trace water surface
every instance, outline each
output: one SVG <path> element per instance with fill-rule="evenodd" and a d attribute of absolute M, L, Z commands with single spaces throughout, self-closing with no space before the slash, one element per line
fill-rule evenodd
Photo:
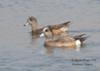
<path fill-rule="evenodd" d="M 100 25 L 100 1 L 98 0 L 1 0 L 0 3 L 0 71 L 100 71 Z M 48 52 L 46 48 L 43 46 L 44 42 L 44 38 L 37 39 L 32 39 L 32 38 L 29 32 L 31 32 L 30 31 L 29 27 L 26 27 L 22 26 L 26 23 L 26 19 L 31 15 L 36 17 L 41 25 L 55 24 L 60 23 L 71 20 L 70 30 L 75 32 L 71 32 L 71 34 L 75 35 L 76 34 L 85 33 L 90 36 L 89 37 L 86 41 L 86 46 L 79 51 L 81 52 L 78 52 L 74 50 L 61 49 L 55 48 L 52 52 Z"/>

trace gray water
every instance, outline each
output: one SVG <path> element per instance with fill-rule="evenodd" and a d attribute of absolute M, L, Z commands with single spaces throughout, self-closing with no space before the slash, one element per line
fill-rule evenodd
<path fill-rule="evenodd" d="M 0 71 L 100 71 L 100 0 L 0 0 Z M 44 38 L 36 39 L 32 39 L 32 38 L 29 32 L 31 32 L 30 31 L 29 27 L 26 27 L 22 26 L 26 23 L 26 19 L 29 17 L 27 16 L 35 16 L 38 20 L 40 24 L 40 25 L 44 26 L 44 25 L 61 23 L 67 21 L 71 21 L 70 27 L 70 31 L 78 31 L 76 32 L 71 32 L 73 35 L 83 33 L 85 33 L 90 37 L 85 41 L 86 45 L 78 52 L 75 50 L 70 50 L 58 48 L 53 49 L 52 52 L 51 52 L 43 46 L 44 42 Z"/>

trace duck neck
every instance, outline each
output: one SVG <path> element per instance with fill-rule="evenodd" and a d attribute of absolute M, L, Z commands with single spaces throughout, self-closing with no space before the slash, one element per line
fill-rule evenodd
<path fill-rule="evenodd" d="M 38 29 L 38 24 L 36 23 L 32 24 L 31 27 L 32 31 L 34 31 Z"/>

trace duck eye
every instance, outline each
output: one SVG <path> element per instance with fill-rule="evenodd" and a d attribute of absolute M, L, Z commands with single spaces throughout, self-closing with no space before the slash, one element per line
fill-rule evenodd
<path fill-rule="evenodd" d="M 45 32 L 48 32 L 50 30 L 46 29 Z"/>
<path fill-rule="evenodd" d="M 47 27 L 43 29 L 43 32 L 48 32 L 49 30 L 49 28 Z"/>

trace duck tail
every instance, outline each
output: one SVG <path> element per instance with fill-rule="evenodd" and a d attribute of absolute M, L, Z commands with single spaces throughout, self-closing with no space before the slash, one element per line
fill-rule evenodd
<path fill-rule="evenodd" d="M 83 43 L 88 37 L 89 36 L 83 36 L 87 34 L 82 34 L 80 35 L 74 36 L 75 40 L 81 40 L 79 41 Z"/>
<path fill-rule="evenodd" d="M 68 22 L 64 22 L 63 25 L 64 26 L 69 26 L 69 23 L 71 23 L 71 21 L 66 21 Z"/>
<path fill-rule="evenodd" d="M 79 38 L 79 40 L 83 43 L 87 38 L 88 37 L 83 37 Z"/>
<path fill-rule="evenodd" d="M 82 34 L 74 36 L 75 39 L 83 37 L 83 36 L 87 34 Z"/>

